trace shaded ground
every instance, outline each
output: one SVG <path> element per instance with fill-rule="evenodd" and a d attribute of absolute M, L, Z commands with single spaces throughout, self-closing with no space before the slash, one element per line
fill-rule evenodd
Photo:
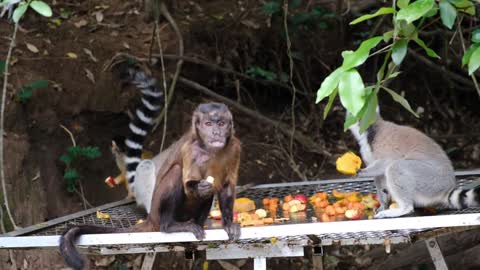
<path fill-rule="evenodd" d="M 126 192 L 120 188 L 110 189 L 102 182 L 106 176 L 118 174 L 109 150 L 112 135 L 125 134 L 128 121 L 126 110 L 134 106 L 135 91 L 123 89 L 104 66 L 119 52 L 127 53 L 146 59 L 150 49 L 153 24 L 146 24 L 142 19 L 141 1 L 95 0 L 76 2 L 60 0 L 53 3 L 54 19 L 48 20 L 29 13 L 21 25 L 12 59 L 7 97 L 6 172 L 10 200 L 13 204 L 15 220 L 19 226 L 26 226 L 81 210 L 84 206 L 79 196 L 66 191 L 63 175 L 65 169 L 59 158 L 72 143 L 70 137 L 59 125 L 63 125 L 71 131 L 78 145 L 99 146 L 103 156 L 95 161 L 83 161 L 79 167 L 85 198 L 94 206 L 123 198 Z M 293 47 L 307 59 L 294 65 L 298 74 L 299 100 L 295 106 L 296 129 L 306 134 L 332 156 L 314 153 L 295 143 L 293 159 L 288 153 L 289 140 L 274 128 L 234 110 L 237 133 L 244 146 L 239 184 L 289 181 L 318 178 L 339 177 L 334 168 L 335 158 L 347 150 L 357 148 L 351 136 L 342 130 L 344 114 L 338 105 L 326 121 L 320 120 L 324 105 L 313 105 L 315 92 L 325 75 L 338 64 L 339 51 L 352 46 L 353 35 L 338 28 L 347 26 L 334 20 L 324 19 L 330 27 L 315 30 L 309 38 L 296 38 Z M 256 1 L 202 1 L 192 2 L 180 1 L 174 15 L 184 35 L 186 55 L 245 74 L 253 65 L 288 73 L 285 42 L 278 34 L 279 28 L 275 19 L 265 15 Z M 382 103 L 382 112 L 385 118 L 414 126 L 428 133 L 445 148 L 458 169 L 480 167 L 480 107 L 473 89 L 457 89 L 439 74 L 421 65 L 409 55 L 403 73 L 390 87 L 405 91 L 414 108 L 422 107 L 424 117 L 417 119 L 387 98 Z M 286 82 L 265 82 L 260 77 L 253 80 L 186 61 L 182 75 L 271 118 L 291 124 L 290 112 L 292 95 Z M 189 125 L 190 115 L 197 104 L 210 98 L 178 82 L 173 102 L 168 115 L 167 143 L 173 142 Z M 41 253 L 18 253 L 19 268 L 36 269 L 54 268 L 52 261 Z M 50 80 L 49 88 L 35 90 L 31 99 L 22 105 L 14 100 L 23 85 L 36 80 Z M 163 50 L 168 54 L 176 54 L 177 39 L 167 23 L 160 24 Z M 3 38 L 0 55 L 5 55 L 13 26 L 4 20 L 0 22 L 0 34 Z M 162 128 L 158 128 L 150 138 L 147 147 L 155 153 L 161 144 Z M 167 58 L 167 72 L 174 72 L 175 61 Z M 161 78 L 160 67 L 152 68 L 156 77 Z M 58 269 L 64 266 L 55 256 Z M 291 260 L 292 266 L 298 262 Z"/>

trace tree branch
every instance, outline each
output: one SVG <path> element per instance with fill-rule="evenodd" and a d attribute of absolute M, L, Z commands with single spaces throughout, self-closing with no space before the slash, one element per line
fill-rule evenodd
<path fill-rule="evenodd" d="M 2 93 L 2 98 L 0 112 L 0 175 L 2 184 L 2 188 L 4 197 L 4 202 L 8 216 L 14 228 L 14 230 L 18 229 L 11 213 L 8 199 L 5 180 L 4 157 L 4 132 L 5 134 L 4 126 L 5 110 L 6 100 L 6 96 L 8 81 L 8 75 L 9 75 L 8 71 L 9 63 L 13 49 L 15 45 L 16 34 L 18 29 L 18 23 L 15 23 L 14 30 L 12 36 L 5 63 L 4 78 Z"/>

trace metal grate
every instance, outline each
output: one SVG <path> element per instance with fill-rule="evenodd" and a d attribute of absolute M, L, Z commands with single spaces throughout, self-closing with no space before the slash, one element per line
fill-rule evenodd
<path fill-rule="evenodd" d="M 324 183 L 304 184 L 291 186 L 287 184 L 283 185 L 265 185 L 253 188 L 239 193 L 236 197 L 247 197 L 255 201 L 257 206 L 261 206 L 262 199 L 266 197 L 275 197 L 282 198 L 288 194 L 294 194 L 301 193 L 307 196 L 310 196 L 317 192 L 324 191 L 330 192 L 334 189 L 344 192 L 357 191 L 364 193 L 375 193 L 375 188 L 372 180 L 357 181 L 349 180 L 344 181 L 332 180 Z M 24 235 L 36 236 L 57 235 L 61 235 L 69 226 L 84 224 L 97 225 L 109 227 L 126 228 L 134 225 L 140 219 L 145 219 L 146 215 L 137 209 L 134 203 L 130 203 L 122 205 L 104 209 L 101 212 L 110 214 L 110 219 L 98 219 L 95 212 L 74 218 L 43 229 L 37 230 Z M 382 240 L 380 239 L 403 238 L 406 242 L 414 234 L 422 230 L 399 230 L 395 231 L 377 231 L 354 233 L 326 234 L 317 236 L 322 242 L 337 241 L 348 239 L 353 241 L 373 239 Z M 308 206 L 305 217 L 300 218 L 292 216 L 285 224 L 297 224 L 313 222 L 311 218 L 315 215 L 312 207 Z M 458 186 L 462 187 L 480 179 L 478 176 L 463 176 L 458 181 Z M 441 211 L 441 214 L 480 213 L 480 208 L 471 208 L 458 211 L 452 210 Z M 309 240 L 308 236 L 285 237 L 278 236 L 279 241 L 292 242 Z M 206 225 L 210 228 L 218 228 L 222 226 L 219 221 L 208 220 Z M 270 239 L 257 238 L 241 241 L 238 243 L 249 243 L 270 241 Z M 412 215 L 426 215 L 421 210 Z M 277 216 L 283 216 L 280 211 Z"/>

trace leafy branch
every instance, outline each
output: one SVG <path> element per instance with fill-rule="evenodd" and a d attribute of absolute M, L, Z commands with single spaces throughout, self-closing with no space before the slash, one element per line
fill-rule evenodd
<path fill-rule="evenodd" d="M 34 0 L 20 2 L 13 12 L 13 20 L 15 24 L 7 54 L 6 60 L 0 64 L 0 71 L 4 73 L 1 105 L 0 110 L 0 173 L 2 188 L 4 202 L 9 219 L 14 229 L 18 228 L 16 225 L 10 210 L 8 198 L 5 181 L 4 154 L 4 143 L 3 134 L 5 133 L 4 124 L 7 86 L 8 84 L 8 69 L 13 49 L 15 46 L 16 35 L 18 30 L 18 24 L 21 18 L 25 13 L 29 6 L 42 16 L 49 17 L 52 15 L 51 8 L 45 2 Z M 0 3 L 0 7 L 8 8 L 10 12 L 17 1 L 11 1 L 5 0 Z M 1 221 L 3 225 L 3 219 Z"/>
<path fill-rule="evenodd" d="M 440 58 L 436 52 L 430 48 L 426 44 L 419 36 L 419 31 L 439 20 L 449 29 L 453 27 L 459 13 L 475 16 L 475 3 L 469 0 L 442 0 L 438 3 L 434 0 L 418 0 L 411 3 L 407 0 L 392 1 L 392 7 L 383 7 L 371 14 L 364 15 L 354 20 L 349 24 L 354 25 L 381 16 L 392 16 L 393 29 L 384 32 L 382 36 L 376 36 L 363 41 L 355 51 L 342 51 L 343 64 L 325 78 L 317 92 L 316 104 L 328 96 L 328 101 L 324 111 L 325 119 L 337 95 L 339 95 L 342 106 L 347 109 L 347 116 L 344 126 L 345 130 L 353 124 L 359 122 L 361 132 L 365 131 L 369 126 L 375 122 L 377 116 L 376 109 L 378 105 L 378 94 L 380 90 L 384 90 L 397 102 L 414 115 L 419 117 L 412 109 L 406 99 L 387 86 L 388 82 L 396 77 L 399 73 L 398 69 L 407 54 L 409 44 L 413 42 L 422 48 L 427 55 L 432 58 Z M 480 27 L 472 31 L 471 46 L 466 50 L 462 60 L 462 66 L 468 66 L 468 72 L 471 76 L 480 66 Z M 378 70 L 375 84 L 366 86 L 357 68 L 363 64 L 368 58 L 385 52 L 384 62 Z M 388 44 L 374 53 L 369 52 L 382 42 Z M 439 13 L 441 14 L 426 24 L 425 21 L 435 16 Z"/>

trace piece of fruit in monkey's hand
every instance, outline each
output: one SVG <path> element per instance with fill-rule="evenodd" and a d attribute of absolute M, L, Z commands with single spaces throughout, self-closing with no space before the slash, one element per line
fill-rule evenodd
<path fill-rule="evenodd" d="M 361 158 L 356 155 L 352 152 L 347 152 L 336 160 L 336 168 L 340 173 L 348 175 L 356 175 L 358 170 L 361 168 L 361 164 L 362 164 Z"/>
<path fill-rule="evenodd" d="M 214 183 L 214 179 L 215 181 L 214 177 L 210 176 L 209 175 L 206 179 L 207 182 L 213 185 Z"/>
<path fill-rule="evenodd" d="M 234 211 L 236 211 L 240 213 L 245 212 L 247 212 L 255 210 L 256 207 L 254 201 L 250 199 L 246 198 L 237 198 L 234 202 Z"/>

